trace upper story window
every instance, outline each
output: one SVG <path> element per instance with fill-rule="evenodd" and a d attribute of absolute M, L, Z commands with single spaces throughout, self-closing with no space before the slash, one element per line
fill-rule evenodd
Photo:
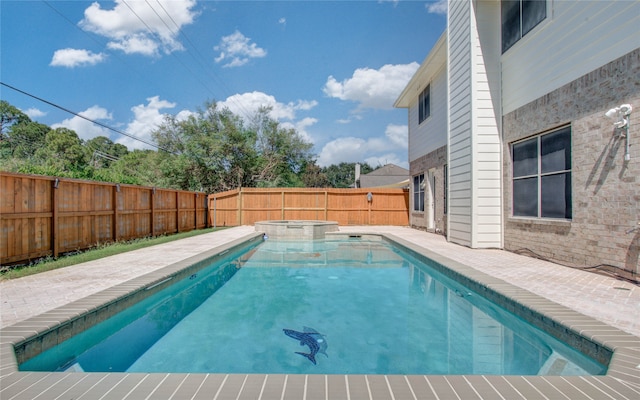
<path fill-rule="evenodd" d="M 419 124 L 426 120 L 430 115 L 430 85 L 428 85 L 419 96 Z"/>
<path fill-rule="evenodd" d="M 506 51 L 547 17 L 546 0 L 501 0 L 502 46 L 502 53 Z"/>
<path fill-rule="evenodd" d="M 513 195 L 513 216 L 541 218 L 549 218 L 572 219 L 571 148 L 571 127 L 565 127 L 555 131 L 513 144 L 512 149 L 513 179 L 512 183 Z"/>

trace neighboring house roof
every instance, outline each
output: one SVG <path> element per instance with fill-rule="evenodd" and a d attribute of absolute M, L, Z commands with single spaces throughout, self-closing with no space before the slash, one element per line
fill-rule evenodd
<path fill-rule="evenodd" d="M 393 164 L 388 164 L 370 173 L 360 176 L 359 183 L 359 187 L 363 188 L 372 187 L 408 187 L 409 183 L 409 170 L 403 168 Z"/>

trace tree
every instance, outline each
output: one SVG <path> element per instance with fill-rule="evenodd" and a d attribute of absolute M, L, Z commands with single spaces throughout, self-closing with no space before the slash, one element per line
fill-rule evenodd
<path fill-rule="evenodd" d="M 268 186 L 301 186 L 302 182 L 298 175 L 302 172 L 302 168 L 311 158 L 310 150 L 313 145 L 305 142 L 295 130 L 282 128 L 279 123 L 268 116 L 270 110 L 265 108 L 258 112 L 249 128 L 245 125 L 242 119 L 227 109 L 221 109 L 213 102 L 205 103 L 205 108 L 185 119 L 179 120 L 172 116 L 167 116 L 164 122 L 153 134 L 156 143 L 174 154 L 165 156 L 162 163 L 163 170 L 173 184 L 185 189 L 213 192 L 222 191 L 243 187 Z"/>
<path fill-rule="evenodd" d="M 302 181 L 305 187 L 321 188 L 322 187 L 330 187 L 330 183 L 328 177 L 323 171 L 314 161 L 305 165 L 303 172 L 301 176 Z"/>
<path fill-rule="evenodd" d="M 7 139 L 6 133 L 13 124 L 26 123 L 31 122 L 30 118 L 25 114 L 17 108 L 13 106 L 4 100 L 0 100 L 0 141 Z"/>
<path fill-rule="evenodd" d="M 305 166 L 312 162 L 312 144 L 308 142 L 293 129 L 282 127 L 280 123 L 269 116 L 272 108 L 262 107 L 253 119 L 253 129 L 257 132 L 258 142 L 258 152 L 260 159 L 259 172 L 256 179 L 259 186 L 300 186 L 304 184 L 300 178 Z"/>
<path fill-rule="evenodd" d="M 353 187 L 355 180 L 355 167 L 356 163 L 347 163 L 343 162 L 337 165 L 334 164 L 324 168 L 323 171 L 326 175 L 330 183 L 331 187 L 338 188 L 346 188 Z M 361 166 L 360 170 L 361 174 L 366 174 L 375 170 L 367 163 L 360 163 Z"/>
<path fill-rule="evenodd" d="M 112 162 L 109 169 L 101 169 L 96 171 L 96 179 L 119 183 L 123 183 L 170 188 L 178 188 L 169 184 L 166 180 L 160 166 L 161 162 L 161 154 L 152 150 L 134 150 L 123 155 L 116 161 Z"/>
<path fill-rule="evenodd" d="M 35 154 L 37 150 L 45 146 L 45 141 L 47 134 L 52 130 L 47 125 L 41 124 L 27 119 L 11 125 L 7 135 L 12 156 L 18 158 L 26 159 L 30 158 Z"/>
<path fill-rule="evenodd" d="M 82 176 L 86 174 L 85 170 L 88 166 L 88 155 L 86 150 L 75 131 L 65 128 L 57 128 L 46 133 L 44 147 L 38 148 L 34 154 L 35 158 L 42 165 L 50 166 L 66 172 L 73 172 L 78 176 Z"/>
<path fill-rule="evenodd" d="M 108 168 L 121 157 L 128 153 L 127 147 L 121 144 L 116 144 L 108 138 L 104 136 L 98 136 L 85 142 L 85 146 L 91 155 L 91 165 L 95 168 Z"/>

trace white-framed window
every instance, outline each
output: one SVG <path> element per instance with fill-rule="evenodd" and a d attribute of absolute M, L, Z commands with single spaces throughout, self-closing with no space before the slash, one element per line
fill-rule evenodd
<path fill-rule="evenodd" d="M 513 169 L 512 194 L 512 214 L 516 217 L 524 217 L 566 219 L 572 219 L 571 147 L 571 127 L 567 126 L 532 138 L 517 142 L 512 144 L 512 165 Z"/>
<path fill-rule="evenodd" d="M 547 12 L 547 0 L 501 0 L 501 20 L 502 42 L 502 52 L 504 53 L 542 21 L 546 18 Z"/>
<path fill-rule="evenodd" d="M 420 174 L 413 177 L 413 211 L 419 211 L 424 212 L 425 185 L 424 178 L 424 174 Z"/>
<path fill-rule="evenodd" d="M 430 116 L 430 85 L 426 85 L 428 86 L 420 93 L 419 98 L 419 105 L 418 103 L 419 111 L 419 125 Z"/>

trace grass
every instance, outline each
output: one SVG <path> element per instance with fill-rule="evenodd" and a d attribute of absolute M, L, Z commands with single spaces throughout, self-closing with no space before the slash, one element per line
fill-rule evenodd
<path fill-rule="evenodd" d="M 143 248 L 203 234 L 226 228 L 208 228 L 164 236 L 137 239 L 129 241 L 101 244 L 94 248 L 61 256 L 56 259 L 52 257 L 48 257 L 40 259 L 28 265 L 19 266 L 12 268 L 0 271 L 0 280 L 7 280 L 19 278 L 90 261 Z"/>

